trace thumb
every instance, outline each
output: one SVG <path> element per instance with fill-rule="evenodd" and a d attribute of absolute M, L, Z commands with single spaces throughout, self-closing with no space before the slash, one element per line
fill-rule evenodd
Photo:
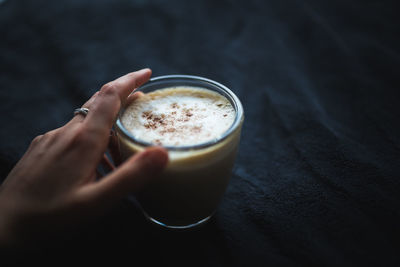
<path fill-rule="evenodd" d="M 152 147 L 131 157 L 111 173 L 106 176 L 100 181 L 92 183 L 81 188 L 80 193 L 84 198 L 85 200 L 97 205 L 103 206 L 102 204 L 110 203 L 140 189 L 148 182 L 160 174 L 166 166 L 168 162 L 168 153 L 164 148 L 158 147 Z"/>

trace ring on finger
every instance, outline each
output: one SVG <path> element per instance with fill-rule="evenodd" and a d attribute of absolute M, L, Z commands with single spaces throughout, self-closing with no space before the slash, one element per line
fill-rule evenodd
<path fill-rule="evenodd" d="M 83 115 L 85 118 L 87 114 L 88 114 L 89 110 L 88 108 L 78 108 L 74 110 L 74 116 L 78 115 L 79 114 Z"/>

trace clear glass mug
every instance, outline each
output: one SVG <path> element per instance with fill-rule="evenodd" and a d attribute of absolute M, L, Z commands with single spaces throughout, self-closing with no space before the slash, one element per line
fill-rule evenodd
<path fill-rule="evenodd" d="M 244 112 L 240 101 L 233 92 L 221 84 L 205 78 L 186 75 L 167 75 L 153 78 L 137 90 L 145 93 L 169 87 L 182 86 L 201 87 L 219 93 L 228 99 L 235 110 L 236 114 L 234 121 L 230 128 L 218 138 L 201 144 L 189 146 L 163 146 L 168 150 L 169 162 L 161 176 L 148 184 L 144 190 L 135 196 L 146 218 L 159 225 L 169 228 L 190 228 L 201 224 L 208 220 L 215 211 L 227 187 L 232 171 L 240 138 L 241 129 L 244 119 Z M 122 108 L 115 125 L 122 159 L 125 160 L 133 154 L 143 150 L 152 144 L 134 138 L 122 123 L 121 118 L 125 108 Z"/>

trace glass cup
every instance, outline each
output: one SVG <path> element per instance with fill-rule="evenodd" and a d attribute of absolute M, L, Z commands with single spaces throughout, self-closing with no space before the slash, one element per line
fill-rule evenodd
<path fill-rule="evenodd" d="M 167 167 L 158 178 L 147 184 L 144 190 L 134 196 L 141 207 L 145 217 L 154 223 L 169 228 L 182 229 L 194 227 L 207 221 L 214 213 L 226 189 L 234 163 L 239 142 L 241 129 L 244 119 L 244 112 L 240 101 L 234 93 L 223 85 L 214 81 L 201 77 L 185 75 L 168 75 L 153 78 L 137 90 L 146 93 L 165 88 L 180 86 L 187 86 L 204 88 L 221 94 L 229 100 L 236 113 L 234 121 L 230 128 L 218 138 L 204 143 L 187 146 L 163 146 L 168 150 L 169 160 Z M 131 133 L 122 124 L 121 117 L 125 110 L 122 108 L 115 125 L 122 160 L 153 145 L 133 137 Z"/>

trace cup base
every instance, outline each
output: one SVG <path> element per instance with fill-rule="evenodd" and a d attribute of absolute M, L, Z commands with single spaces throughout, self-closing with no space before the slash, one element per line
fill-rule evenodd
<path fill-rule="evenodd" d="M 198 227 L 202 225 L 208 221 L 212 216 L 212 215 L 209 216 L 199 221 L 192 224 L 186 225 L 178 225 L 180 226 L 170 225 L 166 224 L 155 219 L 150 216 L 145 212 L 143 210 L 143 213 L 147 220 L 148 220 L 152 223 L 167 229 L 174 229 L 179 230 L 190 229 Z"/>
<path fill-rule="evenodd" d="M 129 202 L 130 202 L 139 208 L 143 214 L 146 219 L 151 223 L 155 225 L 159 226 L 163 228 L 170 229 L 182 230 L 195 228 L 200 226 L 204 224 L 214 215 L 215 211 L 209 216 L 199 221 L 192 224 L 186 225 L 169 225 L 157 220 L 153 218 L 145 211 L 137 200 L 133 195 L 129 195 L 127 198 Z"/>

